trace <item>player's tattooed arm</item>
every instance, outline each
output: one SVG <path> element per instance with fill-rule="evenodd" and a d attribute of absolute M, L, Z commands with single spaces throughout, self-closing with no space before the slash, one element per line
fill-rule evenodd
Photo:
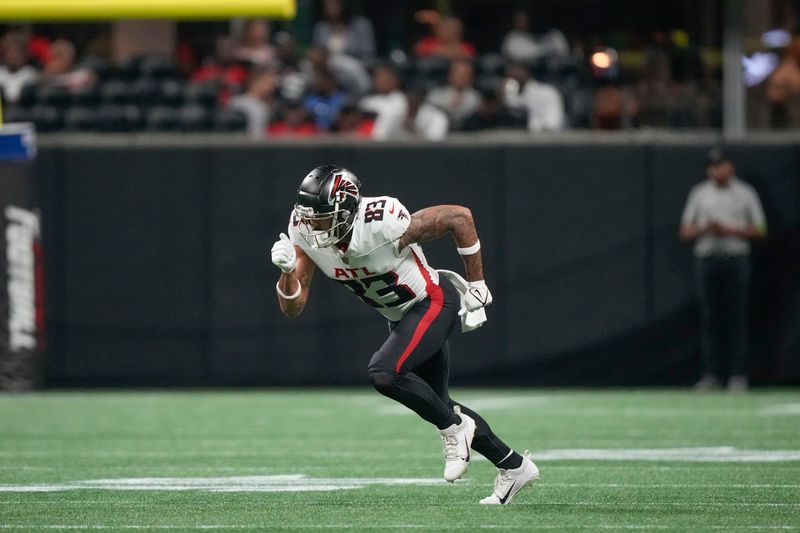
<path fill-rule="evenodd" d="M 278 285 L 282 292 L 287 295 L 292 295 L 297 291 L 298 283 L 301 289 L 300 295 L 294 299 L 286 299 L 278 295 L 278 299 L 280 308 L 284 315 L 290 318 L 294 318 L 301 314 L 304 308 L 308 298 L 311 283 L 315 270 L 315 265 L 303 250 L 299 247 L 295 245 L 296 259 L 296 267 L 292 272 L 286 273 L 282 273 Z"/>
<path fill-rule="evenodd" d="M 448 233 L 452 234 L 458 247 L 465 248 L 474 245 L 478 240 L 478 235 L 471 212 L 467 207 L 453 205 L 441 205 L 426 208 L 412 214 L 410 223 L 405 233 L 400 239 L 398 245 L 398 250 L 401 251 L 412 243 L 420 243 L 436 239 Z M 481 254 L 478 250 L 475 254 L 462 256 L 465 266 L 468 281 L 475 281 L 484 279 Z"/>

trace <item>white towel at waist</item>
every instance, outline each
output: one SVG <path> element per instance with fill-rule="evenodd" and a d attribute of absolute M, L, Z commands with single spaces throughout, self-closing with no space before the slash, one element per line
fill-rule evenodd
<path fill-rule="evenodd" d="M 459 293 L 461 298 L 461 310 L 459 313 L 461 320 L 461 328 L 463 333 L 471 331 L 480 327 L 486 322 L 487 318 L 485 308 L 480 308 L 469 313 L 464 306 L 464 297 L 468 289 L 468 282 L 460 275 L 452 271 L 441 269 L 437 269 L 438 273 L 448 278 Z"/>

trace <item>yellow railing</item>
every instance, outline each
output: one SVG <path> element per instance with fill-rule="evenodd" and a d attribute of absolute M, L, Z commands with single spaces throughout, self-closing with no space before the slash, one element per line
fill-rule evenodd
<path fill-rule="evenodd" d="M 235 17 L 261 16 L 278 19 L 293 19 L 296 13 L 296 0 L 0 0 L 0 20 L 99 20 L 122 19 L 215 19 Z"/>

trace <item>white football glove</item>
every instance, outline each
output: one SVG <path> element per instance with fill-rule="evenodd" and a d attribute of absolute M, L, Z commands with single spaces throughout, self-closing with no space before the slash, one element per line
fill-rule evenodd
<path fill-rule="evenodd" d="M 271 262 L 285 273 L 290 273 L 295 269 L 296 263 L 296 253 L 293 245 L 285 233 L 280 233 L 280 240 L 276 241 L 273 246 L 271 252 Z"/>
<path fill-rule="evenodd" d="M 487 306 L 491 304 L 493 299 L 491 294 L 484 280 L 480 280 L 478 281 L 473 281 L 468 283 L 467 291 L 464 296 L 463 304 L 467 312 L 471 312 Z"/>

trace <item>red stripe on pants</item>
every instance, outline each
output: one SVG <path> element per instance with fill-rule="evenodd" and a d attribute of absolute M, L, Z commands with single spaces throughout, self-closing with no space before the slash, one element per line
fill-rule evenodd
<path fill-rule="evenodd" d="M 423 316 L 416 328 L 410 342 L 401 355 L 396 364 L 395 371 L 399 373 L 403 364 L 417 346 L 431 324 L 439 314 L 443 305 L 443 292 L 441 288 L 433 282 L 428 271 L 422 264 L 416 253 L 412 250 L 413 255 L 420 271 L 426 283 L 426 291 L 430 298 L 431 302 L 430 307 Z"/>

